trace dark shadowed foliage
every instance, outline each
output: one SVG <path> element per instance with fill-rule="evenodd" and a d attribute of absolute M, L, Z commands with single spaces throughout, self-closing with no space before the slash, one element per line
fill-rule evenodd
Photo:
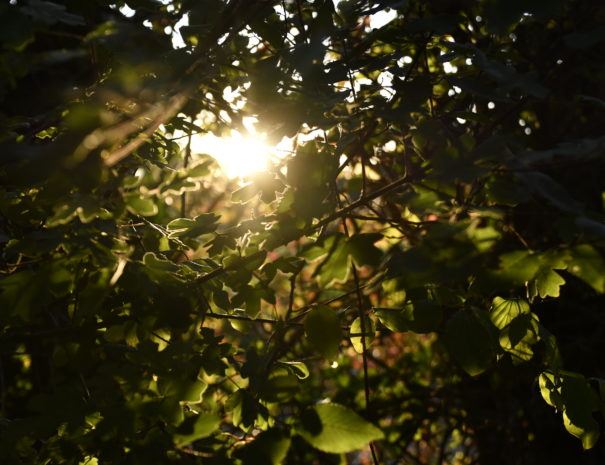
<path fill-rule="evenodd" d="M 0 5 L 0 462 L 4 464 L 202 464 L 206 465 L 411 464 L 605 464 L 605 254 L 605 7 L 600 1 L 436 0 L 131 0 L 13 0 Z M 224 175 L 214 158 L 194 148 L 204 133 L 227 138 L 233 129 L 245 134 L 252 116 L 265 144 L 286 146 L 265 171 L 234 180 Z M 238 155 L 254 156 L 244 145 Z"/>

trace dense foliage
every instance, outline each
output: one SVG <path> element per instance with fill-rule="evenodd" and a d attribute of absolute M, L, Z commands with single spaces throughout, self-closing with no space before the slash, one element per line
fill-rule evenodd
<path fill-rule="evenodd" d="M 0 459 L 3 464 L 312 464 L 360 463 L 483 464 L 604 463 L 602 430 L 605 408 L 605 298 L 605 174 L 604 4 L 594 1 L 433 0 L 299 0 L 16 0 L 0 5 L 0 158 Z M 211 157 L 191 151 L 191 138 L 208 131 L 221 136 L 242 127 L 245 116 L 255 116 L 271 143 L 294 137 L 293 152 L 241 184 L 225 177 Z M 173 48 L 172 36 L 181 36 L 185 46 Z"/>

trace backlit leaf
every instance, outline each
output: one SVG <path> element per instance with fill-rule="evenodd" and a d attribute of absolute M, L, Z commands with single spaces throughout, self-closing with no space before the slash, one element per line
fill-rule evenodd
<path fill-rule="evenodd" d="M 306 364 L 302 362 L 292 361 L 287 362 L 283 361 L 279 363 L 284 365 L 296 376 L 300 379 L 305 379 L 309 377 L 309 370 Z"/>
<path fill-rule="evenodd" d="M 507 299 L 499 297 L 495 297 L 492 302 L 491 319 L 494 324 L 497 328 L 502 329 L 508 325 L 513 319 L 522 314 L 531 312 L 529 305 L 524 299 Z"/>
<path fill-rule="evenodd" d="M 582 244 L 574 247 L 570 250 L 570 254 L 571 258 L 568 267 L 569 272 L 583 280 L 598 292 L 605 293 L 605 260 L 593 246 L 586 244 Z"/>
<path fill-rule="evenodd" d="M 209 413 L 201 413 L 201 414 L 189 417 L 179 426 L 175 435 L 175 444 L 179 446 L 183 446 L 191 443 L 195 441 L 209 436 L 217 430 L 221 422 L 220 417 Z"/>
<path fill-rule="evenodd" d="M 138 214 L 142 216 L 155 216 L 158 212 L 158 208 L 154 201 L 150 198 L 145 197 L 137 193 L 133 193 L 127 194 L 124 197 L 128 210 L 135 214 Z"/>
<path fill-rule="evenodd" d="M 362 353 L 364 350 L 369 348 L 374 340 L 376 328 L 374 320 L 369 317 L 364 315 L 363 317 L 358 317 L 351 323 L 350 330 L 350 341 L 357 353 Z"/>
<path fill-rule="evenodd" d="M 374 313 L 381 323 L 386 327 L 392 331 L 397 332 L 404 332 L 408 330 L 409 321 L 405 314 L 403 309 L 389 308 L 375 308 Z"/>
<path fill-rule="evenodd" d="M 336 404 L 326 403 L 328 404 L 319 404 L 304 412 L 301 417 L 301 425 L 297 432 L 314 447 L 322 451 L 332 453 L 346 453 L 366 447 L 371 441 L 382 439 L 384 435 L 381 430 L 361 417 L 356 413 L 346 407 Z"/>

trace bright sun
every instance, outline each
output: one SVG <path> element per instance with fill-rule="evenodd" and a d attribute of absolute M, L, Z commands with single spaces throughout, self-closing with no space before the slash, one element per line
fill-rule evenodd
<path fill-rule="evenodd" d="M 254 173 L 266 171 L 270 162 L 271 156 L 272 148 L 263 143 L 259 138 L 242 136 L 238 131 L 232 131 L 232 136 L 220 138 L 210 134 L 206 134 L 202 136 L 194 136 L 191 141 L 193 153 L 206 153 L 215 158 L 225 173 L 230 178 L 242 178 Z"/>

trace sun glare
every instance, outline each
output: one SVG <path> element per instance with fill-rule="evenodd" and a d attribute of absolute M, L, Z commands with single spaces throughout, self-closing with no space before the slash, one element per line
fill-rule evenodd
<path fill-rule="evenodd" d="M 219 138 L 211 134 L 206 134 L 202 136 L 194 136 L 192 140 L 192 151 L 195 153 L 206 153 L 215 158 L 225 173 L 230 178 L 242 178 L 257 172 L 266 171 L 270 163 L 272 148 L 263 143 L 260 139 L 252 136 L 245 137 L 236 131 L 232 131 L 231 136 Z"/>

